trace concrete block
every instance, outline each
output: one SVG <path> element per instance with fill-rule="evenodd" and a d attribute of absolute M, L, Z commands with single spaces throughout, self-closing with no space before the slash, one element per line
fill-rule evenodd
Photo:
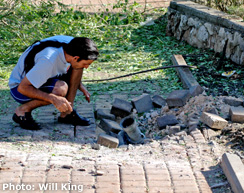
<path fill-rule="evenodd" d="M 107 119 L 101 119 L 100 123 L 100 127 L 105 131 L 107 132 L 105 133 L 109 133 L 112 132 L 118 134 L 122 129 L 118 123 L 114 121 Z"/>
<path fill-rule="evenodd" d="M 203 93 L 204 89 L 198 84 L 197 85 L 191 86 L 189 89 L 190 94 L 192 97 L 197 96 Z"/>
<path fill-rule="evenodd" d="M 144 94 L 140 96 L 133 99 L 132 98 L 132 102 L 131 100 L 133 106 L 137 111 L 138 113 L 142 113 L 148 111 L 154 107 L 150 96 L 149 94 Z"/>
<path fill-rule="evenodd" d="M 167 125 L 174 125 L 179 124 L 179 122 L 176 118 L 176 116 L 172 115 L 164 115 L 166 116 L 158 117 L 157 119 L 157 123 L 160 130 L 164 129 Z"/>
<path fill-rule="evenodd" d="M 185 105 L 187 101 L 191 96 L 189 91 L 187 90 L 176 90 L 172 92 L 171 92 L 167 98 L 166 101 L 169 107 L 174 107 L 178 106 L 180 107 Z"/>
<path fill-rule="evenodd" d="M 131 103 L 122 99 L 115 98 L 115 99 L 112 105 L 111 114 L 115 114 L 114 115 L 122 118 L 129 115 L 129 113 L 130 115 L 133 107 Z"/>
<path fill-rule="evenodd" d="M 222 129 L 226 127 L 228 123 L 226 120 L 219 116 L 218 115 L 205 112 L 203 112 L 201 116 L 201 121 L 205 124 L 207 125 L 211 128 L 218 129 Z"/>
<path fill-rule="evenodd" d="M 179 132 L 180 132 L 181 128 L 179 125 L 174 125 L 176 126 L 166 126 L 166 129 L 169 135 L 173 134 L 173 135 Z"/>
<path fill-rule="evenodd" d="M 98 144 L 111 148 L 117 148 L 119 143 L 119 140 L 116 138 L 106 134 L 102 134 L 102 132 L 98 137 L 97 144 Z"/>
<path fill-rule="evenodd" d="M 244 166 L 241 160 L 237 155 L 233 154 L 225 153 L 224 155 L 223 153 L 222 159 L 221 166 L 231 186 L 234 193 L 244 193 Z"/>
<path fill-rule="evenodd" d="M 231 119 L 232 122 L 236 122 L 243 123 L 244 121 L 244 108 L 242 107 L 231 107 L 229 111 L 229 112 Z"/>
<path fill-rule="evenodd" d="M 191 87 L 199 85 L 198 83 L 192 74 L 190 70 L 190 68 L 184 68 L 184 66 L 187 66 L 187 65 L 182 55 L 173 55 L 171 61 L 172 59 L 172 63 L 175 65 L 183 66 L 182 68 L 175 68 L 175 69 L 177 72 L 180 78 L 182 83 L 183 83 L 184 87 L 190 89 Z"/>
<path fill-rule="evenodd" d="M 112 120 L 116 120 L 116 119 L 115 115 L 114 115 L 110 113 L 111 111 L 111 109 L 97 109 L 97 111 L 95 113 L 95 118 L 98 119 L 103 119 L 103 118 Z"/>
<path fill-rule="evenodd" d="M 152 98 L 152 100 L 154 107 L 159 108 L 160 108 L 166 105 L 166 100 L 162 97 L 159 95 L 154 95 Z"/>
<path fill-rule="evenodd" d="M 231 97 L 225 97 L 223 100 L 223 102 L 231 106 L 238 107 L 238 106 L 242 106 L 243 104 L 243 100 L 239 98 Z"/>

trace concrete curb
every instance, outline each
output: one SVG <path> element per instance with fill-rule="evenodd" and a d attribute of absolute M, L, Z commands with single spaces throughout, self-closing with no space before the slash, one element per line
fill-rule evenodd
<path fill-rule="evenodd" d="M 237 155 L 233 154 L 225 153 L 224 155 L 223 153 L 222 159 L 221 166 L 231 186 L 234 193 L 244 193 L 244 165 L 241 160 Z"/>

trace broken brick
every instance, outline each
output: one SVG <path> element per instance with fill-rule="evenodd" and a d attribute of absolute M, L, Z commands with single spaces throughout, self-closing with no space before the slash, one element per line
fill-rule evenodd
<path fill-rule="evenodd" d="M 207 125 L 211 128 L 218 129 L 222 129 L 226 127 L 228 123 L 226 120 L 219 116 L 218 115 L 205 112 L 203 112 L 201 116 L 201 121 L 205 124 Z"/>
<path fill-rule="evenodd" d="M 100 121 L 100 125 L 103 130 L 107 132 L 105 133 L 108 133 L 112 132 L 118 134 L 122 129 L 118 123 L 114 121 L 107 119 L 103 119 Z"/>
<path fill-rule="evenodd" d="M 151 98 L 149 94 L 144 94 L 140 96 L 133 99 L 132 98 L 132 102 L 131 100 L 133 106 L 134 106 L 138 113 L 142 113 L 148 111 L 153 108 L 153 104 Z"/>
<path fill-rule="evenodd" d="M 164 129 L 167 125 L 175 125 L 179 123 L 179 122 L 176 118 L 176 116 L 172 115 L 167 115 L 157 118 L 157 123 L 160 130 Z"/>
<path fill-rule="evenodd" d="M 162 108 L 161 107 L 166 105 L 166 100 L 162 97 L 159 95 L 154 95 L 152 98 L 152 100 L 154 107 L 158 108 Z"/>
<path fill-rule="evenodd" d="M 223 102 L 231 106 L 237 107 L 238 106 L 242 106 L 243 104 L 243 100 L 238 98 L 230 97 L 225 97 L 223 100 Z"/>
<path fill-rule="evenodd" d="M 114 117 L 116 116 L 110 113 L 111 110 L 109 109 L 98 109 L 95 114 L 95 118 L 97 119 L 101 119 L 105 118 L 106 119 L 115 120 L 116 118 Z"/>
<path fill-rule="evenodd" d="M 244 121 L 244 108 L 242 107 L 231 107 L 229 111 L 231 119 L 232 122 L 236 122 L 243 123 Z"/>
<path fill-rule="evenodd" d="M 115 116 L 122 117 L 122 118 L 129 115 L 129 113 L 130 115 L 133 107 L 131 103 L 122 99 L 116 98 L 113 103 L 112 105 L 111 114 L 114 114 Z"/>
<path fill-rule="evenodd" d="M 174 107 L 178 106 L 180 107 L 185 105 L 187 101 L 190 97 L 191 96 L 189 91 L 187 90 L 174 90 L 176 91 L 172 91 L 167 98 L 166 101 L 169 107 Z"/>
<path fill-rule="evenodd" d="M 106 134 L 101 133 L 98 137 L 97 144 L 98 144 L 111 148 L 117 148 L 119 144 L 119 140 L 116 138 Z"/>

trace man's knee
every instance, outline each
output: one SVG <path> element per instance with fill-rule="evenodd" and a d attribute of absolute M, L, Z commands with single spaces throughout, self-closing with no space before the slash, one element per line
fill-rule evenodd
<path fill-rule="evenodd" d="M 54 94 L 60 96 L 66 96 L 66 95 L 68 91 L 68 86 L 66 82 L 64 81 L 58 80 L 55 84 L 54 88 L 52 92 Z"/>

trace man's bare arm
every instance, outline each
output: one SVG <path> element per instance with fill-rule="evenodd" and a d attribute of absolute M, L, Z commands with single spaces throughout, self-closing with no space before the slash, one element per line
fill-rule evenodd
<path fill-rule="evenodd" d="M 30 98 L 36 99 L 48 102 L 52 104 L 61 112 L 72 112 L 72 108 L 68 100 L 64 97 L 55 95 L 56 94 L 51 93 L 47 93 L 35 88 L 25 76 L 24 78 L 21 82 L 18 87 L 18 91 L 22 94 Z"/>

